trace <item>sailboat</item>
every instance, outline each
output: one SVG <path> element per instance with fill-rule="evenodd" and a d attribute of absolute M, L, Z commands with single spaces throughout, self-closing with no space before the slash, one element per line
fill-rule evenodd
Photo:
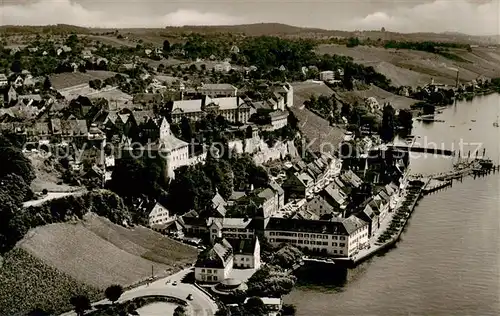
<path fill-rule="evenodd" d="M 499 127 L 499 119 L 497 114 L 497 119 L 493 124 L 494 127 Z"/>

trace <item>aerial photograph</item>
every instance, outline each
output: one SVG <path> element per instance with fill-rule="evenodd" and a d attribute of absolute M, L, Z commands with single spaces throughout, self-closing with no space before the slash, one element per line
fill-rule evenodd
<path fill-rule="evenodd" d="M 500 0 L 88 0 L 1 0 L 0 5 L 0 316 L 496 316 L 500 313 Z"/>

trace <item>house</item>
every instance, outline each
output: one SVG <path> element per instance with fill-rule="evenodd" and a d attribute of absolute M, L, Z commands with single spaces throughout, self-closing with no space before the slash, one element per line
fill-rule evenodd
<path fill-rule="evenodd" d="M 22 87 L 24 83 L 24 80 L 22 76 L 17 76 L 13 83 L 12 84 L 13 87 L 18 88 Z"/>
<path fill-rule="evenodd" d="M 233 267 L 236 268 L 259 269 L 261 265 L 260 250 L 260 244 L 258 239 L 259 238 L 255 237 L 251 239 L 226 239 L 232 245 L 234 259 L 233 260 Z"/>
<path fill-rule="evenodd" d="M 306 173 L 302 172 L 302 173 L 297 172 L 295 173 L 290 173 L 287 178 L 284 182 L 282 186 L 285 193 L 285 200 L 286 202 L 292 199 L 300 199 L 305 198 L 307 193 L 311 190 L 314 185 L 314 180 Z"/>
<path fill-rule="evenodd" d="M 282 64 L 279 68 L 280 71 L 286 71 L 286 67 L 283 65 Z"/>
<path fill-rule="evenodd" d="M 307 201 L 304 207 L 308 212 L 314 214 L 316 218 L 321 219 L 327 219 L 327 217 L 336 217 L 337 214 L 338 216 L 338 211 L 323 198 L 324 197 L 319 196 L 315 196 L 312 200 Z M 303 214 L 301 215 L 305 215 L 307 214 Z"/>
<path fill-rule="evenodd" d="M 148 222 L 150 227 L 154 229 L 156 227 L 160 227 L 170 222 L 175 221 L 176 217 L 175 216 L 171 216 L 169 211 L 164 206 L 157 202 L 151 211 L 148 216 Z"/>
<path fill-rule="evenodd" d="M 277 316 L 281 310 L 283 306 L 283 302 L 282 298 L 264 297 L 259 297 L 259 298 L 263 303 L 266 309 L 267 315 L 270 316 Z M 244 304 L 248 303 L 249 298 L 245 298 Z"/>
<path fill-rule="evenodd" d="M 83 50 L 81 54 L 83 59 L 88 59 L 92 58 L 93 55 L 91 51 L 89 50 Z"/>
<path fill-rule="evenodd" d="M 269 183 L 270 188 L 274 191 L 277 201 L 276 200 L 277 209 L 279 210 L 283 208 L 285 204 L 285 196 L 283 188 L 275 181 L 273 180 L 272 179 Z"/>
<path fill-rule="evenodd" d="M 272 131 L 280 129 L 285 127 L 288 123 L 288 119 L 289 113 L 285 111 L 274 111 L 270 113 L 269 113 L 271 128 L 266 130 L 272 130 Z"/>
<path fill-rule="evenodd" d="M 210 226 L 209 225 L 210 235 L 210 240 L 213 241 L 219 238 L 248 239 L 252 239 L 254 237 L 254 233 L 252 224 L 252 220 L 248 218 L 217 218 L 213 217 L 209 218 Z"/>
<path fill-rule="evenodd" d="M 369 238 L 377 231 L 380 226 L 379 215 L 378 217 L 370 205 L 371 204 L 367 204 L 363 209 L 362 211 L 357 213 L 356 216 L 362 220 L 368 223 L 369 227 L 368 234 L 369 232 Z"/>
<path fill-rule="evenodd" d="M 277 192 L 276 192 L 269 188 L 265 188 L 264 190 L 260 191 L 257 195 L 257 196 L 260 201 L 260 205 L 259 205 L 263 210 L 264 218 L 268 218 L 274 214 L 279 210 L 278 205 L 278 199 Z"/>
<path fill-rule="evenodd" d="M 230 52 L 233 54 L 237 54 L 240 52 L 240 48 L 239 50 L 238 46 L 234 45 L 230 48 Z"/>
<path fill-rule="evenodd" d="M 352 188 L 359 188 L 363 183 L 363 182 L 351 169 L 343 174 L 340 177 L 343 182 Z"/>
<path fill-rule="evenodd" d="M 32 75 L 26 75 L 25 79 L 24 77 L 23 86 L 26 87 L 34 87 L 36 83 L 36 82 Z"/>
<path fill-rule="evenodd" d="M 322 81 L 330 81 L 335 79 L 334 71 L 328 70 L 327 71 L 323 71 L 319 73 L 319 79 Z"/>
<path fill-rule="evenodd" d="M 219 72 L 229 72 L 232 68 L 230 63 L 226 61 L 225 62 L 219 63 L 214 66 L 214 71 Z"/>
<path fill-rule="evenodd" d="M 330 205 L 331 205 L 336 212 L 344 213 L 346 209 L 347 205 L 347 196 L 344 192 L 339 189 L 335 187 L 335 183 L 332 183 L 327 186 L 320 192 L 320 196 Z"/>
<path fill-rule="evenodd" d="M 6 87 L 8 84 L 8 79 L 6 75 L 4 74 L 0 74 L 0 88 Z"/>
<path fill-rule="evenodd" d="M 234 259 L 233 250 L 231 244 L 226 240 L 224 239 L 217 242 L 209 249 L 203 252 L 199 255 L 194 267 L 195 269 L 195 280 L 202 282 L 217 283 L 229 278 L 231 271 L 232 273 Z"/>
<path fill-rule="evenodd" d="M 307 252 L 311 252 L 340 257 L 352 257 L 368 243 L 369 228 L 369 224 L 353 215 L 347 218 L 335 219 L 330 221 L 320 220 L 309 220 L 282 218 L 270 218 L 267 223 L 264 234 L 271 245 L 276 246 L 285 243 L 290 244 L 302 249 Z"/>

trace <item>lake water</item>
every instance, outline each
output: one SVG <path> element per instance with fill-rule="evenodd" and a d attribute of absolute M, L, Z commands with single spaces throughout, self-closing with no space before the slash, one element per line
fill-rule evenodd
<path fill-rule="evenodd" d="M 347 273 L 333 270 L 322 271 L 322 279 L 338 279 L 322 285 L 300 285 L 284 300 L 297 306 L 297 315 L 329 316 L 334 315 L 500 315 L 500 173 L 485 177 L 465 179 L 461 182 L 454 182 L 452 187 L 425 197 L 416 209 L 397 247 L 383 255 L 373 258 Z M 500 153 L 500 129 L 492 126 L 500 110 L 500 95 L 477 97 L 471 102 L 460 102 L 443 110 L 437 117 L 446 122 L 427 124 L 415 122 L 413 132 L 419 142 L 435 142 L 447 149 L 457 149 L 462 139 L 465 156 L 471 151 L 471 157 L 480 142 L 479 156 L 486 147 L 486 155 L 498 164 Z M 413 173 L 424 174 L 445 171 L 451 168 L 455 159 L 431 156 L 412 158 L 410 166 Z"/>

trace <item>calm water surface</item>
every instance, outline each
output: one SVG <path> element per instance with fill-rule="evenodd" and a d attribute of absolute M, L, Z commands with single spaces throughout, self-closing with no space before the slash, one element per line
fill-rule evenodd
<path fill-rule="evenodd" d="M 292 303 L 297 307 L 298 315 L 316 315 L 320 316 L 343 315 L 500 315 L 500 173 L 485 177 L 455 182 L 453 187 L 426 197 L 420 202 L 396 248 L 381 256 L 372 259 L 353 270 L 349 270 L 345 283 L 341 286 L 300 286 L 285 298 L 285 302 Z M 472 156 L 477 145 L 472 143 L 482 143 L 479 155 L 486 147 L 486 155 L 498 163 L 500 155 L 500 129 L 492 127 L 500 108 L 500 95 L 491 95 L 475 99 L 471 102 L 461 102 L 444 110 L 438 117 L 447 122 L 430 124 L 414 123 L 413 135 L 421 136 L 418 142 L 430 141 L 444 144 L 444 148 L 457 149 L 461 139 L 470 145 L 464 145 L 465 157 L 470 149 Z M 411 169 L 413 173 L 430 173 L 444 171 L 452 167 L 453 159 L 427 156 L 412 158 Z"/>

